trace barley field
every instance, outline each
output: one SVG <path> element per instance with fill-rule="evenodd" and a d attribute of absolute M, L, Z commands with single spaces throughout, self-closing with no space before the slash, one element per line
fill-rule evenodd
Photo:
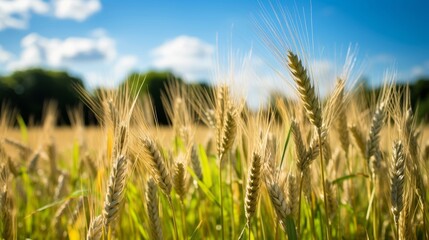
<path fill-rule="evenodd" d="M 79 111 L 72 113 L 72 128 L 56 128 L 55 123 L 56 113 L 54 108 L 47 108 L 42 127 L 27 127 L 15 112 L 3 110 L 0 123 L 1 234 L 3 239 L 425 239 L 429 237 L 428 217 L 428 131 L 416 122 L 409 104 L 408 90 L 387 82 L 378 96 L 366 96 L 358 88 L 346 89 L 345 79 L 337 78 L 333 92 L 323 98 L 315 91 L 316 87 L 300 57 L 289 50 L 285 58 L 298 97 L 294 99 L 279 98 L 271 108 L 249 110 L 243 100 L 233 95 L 227 84 L 217 86 L 213 92 L 172 83 L 163 97 L 164 105 L 171 122 L 171 127 L 158 127 L 149 105 L 143 104 L 130 94 L 135 86 L 127 86 L 118 90 L 99 93 L 98 102 L 90 102 L 87 93 L 82 93 L 101 121 L 101 127 L 85 127 Z"/>

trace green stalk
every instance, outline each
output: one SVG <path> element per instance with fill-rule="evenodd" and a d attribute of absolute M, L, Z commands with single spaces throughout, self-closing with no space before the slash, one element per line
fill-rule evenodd
<path fill-rule="evenodd" d="M 167 196 L 167 199 L 172 210 L 172 215 L 173 215 L 172 217 L 174 229 L 175 235 L 175 239 L 179 240 L 179 236 L 177 226 L 175 213 L 175 209 L 170 196 Z"/>
<path fill-rule="evenodd" d="M 224 240 L 225 239 L 224 232 L 224 224 L 223 207 L 223 199 L 222 182 L 222 161 L 223 155 L 222 153 L 219 157 L 219 188 L 220 198 L 221 222 L 221 234 L 222 238 L 220 239 Z"/>
<path fill-rule="evenodd" d="M 298 234 L 301 234 L 300 230 L 300 226 L 301 210 L 302 193 L 303 177 L 303 172 L 301 172 L 300 183 L 299 187 L 299 191 L 298 208 L 298 213 L 297 224 L 297 228 Z"/>
<path fill-rule="evenodd" d="M 181 202 L 181 207 L 182 217 L 182 221 L 183 227 L 182 225 L 183 231 L 183 235 L 185 240 L 186 239 L 188 238 L 187 229 L 186 219 L 185 206 L 183 200 L 179 201 Z"/>
<path fill-rule="evenodd" d="M 325 182 L 325 168 L 323 158 L 323 149 L 321 131 L 319 130 L 318 129 L 319 146 L 319 150 L 321 169 L 321 174 L 323 190 L 324 200 L 325 213 L 325 217 L 327 232 L 328 240 L 331 239 L 331 231 L 329 221 L 329 213 L 327 200 Z"/>

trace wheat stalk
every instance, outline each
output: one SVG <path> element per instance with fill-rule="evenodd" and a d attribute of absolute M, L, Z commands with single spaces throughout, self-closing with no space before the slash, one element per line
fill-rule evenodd
<path fill-rule="evenodd" d="M 127 158 L 121 154 L 116 160 L 113 164 L 106 193 L 103 211 L 103 223 L 106 229 L 107 229 L 114 220 L 118 217 L 119 207 L 121 203 L 123 197 L 123 193 L 125 189 L 126 182 L 127 168 Z"/>
<path fill-rule="evenodd" d="M 100 240 L 103 233 L 103 219 L 102 215 L 98 215 L 98 216 L 91 220 L 91 221 L 87 234 L 86 239 L 89 240 Z"/>
<path fill-rule="evenodd" d="M 176 162 L 174 171 L 173 180 L 173 185 L 176 192 L 179 196 L 181 200 L 182 202 L 185 196 L 186 190 L 185 184 L 186 186 L 185 172 L 185 168 L 183 162 Z"/>
<path fill-rule="evenodd" d="M 262 160 L 260 154 L 254 152 L 252 156 L 252 160 L 251 165 L 248 176 L 246 192 L 245 203 L 245 215 L 247 220 L 247 224 L 250 225 L 250 223 L 251 219 L 255 212 L 259 194 L 260 190 L 261 167 L 262 166 L 261 161 Z"/>
<path fill-rule="evenodd" d="M 320 103 L 310 79 L 307 72 L 298 56 L 291 51 L 288 51 L 288 66 L 293 78 L 297 85 L 297 89 L 301 100 L 302 101 L 308 117 L 311 123 L 319 130 L 322 126 L 322 117 Z"/>
<path fill-rule="evenodd" d="M 266 181 L 266 184 L 269 195 L 271 202 L 273 205 L 277 216 L 279 220 L 283 222 L 285 221 L 287 216 L 290 215 L 291 211 L 290 206 L 287 205 L 286 197 L 282 189 L 279 185 L 277 185 L 279 184 L 271 179 Z"/>
<path fill-rule="evenodd" d="M 221 138 L 218 150 L 219 156 L 224 156 L 225 153 L 231 149 L 235 139 L 237 132 L 237 127 L 236 112 L 233 107 L 230 107 L 227 112 L 226 115 L 225 123 L 222 131 Z"/>
<path fill-rule="evenodd" d="M 344 89 L 344 80 L 340 79 L 337 82 L 337 86 L 338 86 L 340 90 L 337 101 L 339 106 L 338 105 L 338 109 L 337 114 L 338 112 L 337 121 L 337 127 L 339 135 L 339 139 L 341 144 L 341 146 L 347 157 L 349 155 L 348 154 L 350 142 L 349 134 L 347 126 L 347 121 L 346 106 L 344 98 L 345 98 Z"/>
<path fill-rule="evenodd" d="M 366 156 L 366 149 L 365 138 L 363 134 L 356 125 L 353 125 L 349 127 L 349 129 L 354 139 L 356 144 L 358 147 L 360 151 L 363 156 Z"/>
<path fill-rule="evenodd" d="M 146 198 L 146 203 L 149 220 L 150 228 L 153 240 L 154 239 L 164 239 L 163 236 L 161 224 L 159 215 L 158 200 L 157 191 L 157 187 L 155 181 L 151 178 L 150 178 L 147 183 Z"/>
<path fill-rule="evenodd" d="M 199 158 L 197 152 L 197 147 L 194 145 L 191 150 L 191 164 L 192 168 L 199 180 L 203 181 L 203 175 Z"/>
<path fill-rule="evenodd" d="M 286 202 L 289 207 L 290 205 L 291 213 L 295 218 L 298 216 L 298 208 L 299 210 L 298 203 L 298 197 L 299 191 L 297 183 L 296 178 L 293 174 L 288 174 L 287 179 L 287 197 Z"/>
<path fill-rule="evenodd" d="M 302 172 L 309 164 L 309 162 L 307 156 L 307 150 L 305 146 L 304 145 L 302 138 L 301 131 L 298 124 L 294 119 L 291 124 L 291 129 L 295 145 L 296 160 L 296 164 L 299 171 Z"/>
<path fill-rule="evenodd" d="M 166 167 L 164 162 L 165 162 L 158 148 L 154 142 L 150 139 L 148 138 L 144 138 L 143 140 L 142 138 L 143 145 L 146 151 L 149 158 L 149 163 L 151 167 L 151 170 L 154 174 L 154 178 L 157 183 L 163 192 L 167 197 L 170 193 L 172 188 L 172 184 L 171 180 L 170 175 Z"/>
<path fill-rule="evenodd" d="M 392 206 L 391 210 L 394 216 L 394 220 L 397 227 L 398 227 L 398 223 L 400 214 L 404 206 L 403 199 L 404 201 L 404 191 L 405 169 L 405 159 L 403 150 L 403 146 L 401 141 L 396 141 L 393 147 L 393 151 L 391 169 L 390 185 L 391 187 L 391 202 Z"/>
<path fill-rule="evenodd" d="M 366 148 L 366 157 L 369 162 L 370 157 L 374 155 L 379 151 L 380 147 L 379 148 L 380 140 L 380 132 L 382 127 L 384 123 L 384 118 L 385 114 L 384 112 L 385 108 L 385 104 L 381 103 L 378 107 L 372 119 L 370 130 L 367 140 Z"/>

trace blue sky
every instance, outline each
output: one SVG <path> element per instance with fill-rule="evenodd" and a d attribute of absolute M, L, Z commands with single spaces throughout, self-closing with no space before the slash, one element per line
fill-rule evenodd
<path fill-rule="evenodd" d="M 65 69 L 83 78 L 88 86 L 104 85 L 111 86 L 123 80 L 130 71 L 145 71 L 149 69 L 170 69 L 190 81 L 212 78 L 214 57 L 218 50 L 221 59 L 225 59 L 230 50 L 239 59 L 246 59 L 246 54 L 252 49 L 252 58 L 247 60 L 247 67 L 255 71 L 258 81 L 244 80 L 253 93 L 263 89 L 267 91 L 278 86 L 270 72 L 275 65 L 273 54 L 263 46 L 256 24 L 263 24 L 261 5 L 268 9 L 268 14 L 272 17 L 273 11 L 268 1 L 239 0 L 201 1 L 172 1 L 162 0 L 158 1 L 70 0 L 0 0 L 0 73 L 5 74 L 18 69 L 39 66 L 55 69 Z M 358 63 L 355 71 L 365 76 L 374 84 L 379 84 L 386 69 L 395 69 L 399 80 L 408 81 L 429 74 L 429 0 L 385 0 L 375 1 L 369 0 L 353 1 L 331 0 L 309 1 L 273 0 L 274 11 L 278 11 L 279 6 L 291 12 L 294 20 L 305 17 L 308 25 L 313 22 L 313 29 L 307 28 L 308 33 L 314 36 L 314 51 L 309 55 L 315 67 L 331 78 L 339 72 L 341 62 L 349 46 L 354 46 Z"/>

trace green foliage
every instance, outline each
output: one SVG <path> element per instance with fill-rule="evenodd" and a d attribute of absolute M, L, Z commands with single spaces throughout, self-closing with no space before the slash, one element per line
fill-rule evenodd
<path fill-rule="evenodd" d="M 67 107 L 72 107 L 76 106 L 80 103 L 80 99 L 75 89 L 76 86 L 83 86 L 83 82 L 78 78 L 70 76 L 68 73 L 61 71 L 54 71 L 39 69 L 28 69 L 30 70 L 17 71 L 8 76 L 0 77 L 0 101 L 5 101 L 10 103 L 12 108 L 13 107 L 17 108 L 26 122 L 32 117 L 38 121 L 40 121 L 42 117 L 44 104 L 49 100 L 54 100 L 58 104 L 59 114 L 59 121 L 62 123 L 68 123 L 67 117 Z"/>
<path fill-rule="evenodd" d="M 151 71 L 142 74 L 138 73 L 133 73 L 128 76 L 126 80 L 122 83 L 120 87 L 132 86 L 133 95 L 138 92 L 141 85 L 140 94 L 141 96 L 145 95 L 149 95 L 151 99 L 157 119 L 159 124 L 165 125 L 169 123 L 168 119 L 163 107 L 161 97 L 161 93 L 165 92 L 167 84 L 176 81 L 183 83 L 182 79 L 173 75 L 172 73 L 166 71 L 160 72 Z"/>

